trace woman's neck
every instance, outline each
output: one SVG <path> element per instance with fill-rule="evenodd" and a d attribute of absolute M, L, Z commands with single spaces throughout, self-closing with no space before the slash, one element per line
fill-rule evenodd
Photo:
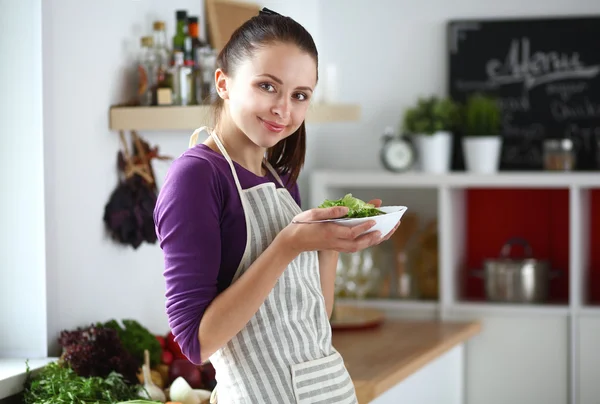
<path fill-rule="evenodd" d="M 220 118 L 219 123 L 215 129 L 215 133 L 219 138 L 225 148 L 231 159 L 249 171 L 258 176 L 265 176 L 266 174 L 263 164 L 265 149 L 259 147 L 250 140 L 235 124 L 229 117 L 225 110 Z M 205 144 L 214 150 L 220 152 L 212 137 L 209 136 Z"/>

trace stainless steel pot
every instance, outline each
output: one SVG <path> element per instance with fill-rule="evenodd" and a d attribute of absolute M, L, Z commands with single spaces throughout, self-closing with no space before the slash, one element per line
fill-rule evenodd
<path fill-rule="evenodd" d="M 490 259 L 484 260 L 483 271 L 475 271 L 473 275 L 483 277 L 485 285 L 486 298 L 490 301 L 499 302 L 522 303 L 538 303 L 545 302 L 548 297 L 549 280 L 559 275 L 557 271 L 552 272 L 548 261 L 534 259 L 531 247 L 527 241 L 521 238 L 511 238 L 505 243 L 500 252 L 500 257 L 496 259 Z M 516 244 L 523 245 L 525 257 L 519 259 L 510 257 L 511 247 Z"/>

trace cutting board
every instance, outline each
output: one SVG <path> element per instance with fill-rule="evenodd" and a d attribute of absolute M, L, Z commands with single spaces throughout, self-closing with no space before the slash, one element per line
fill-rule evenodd
<path fill-rule="evenodd" d="M 207 16 L 207 31 L 209 38 L 210 45 L 219 53 L 235 30 L 252 17 L 258 15 L 261 8 L 258 4 L 248 3 L 244 3 L 226 0 L 205 0 Z"/>
<path fill-rule="evenodd" d="M 383 312 L 379 310 L 349 305 L 344 305 L 336 304 L 332 318 L 330 322 L 333 330 L 367 329 L 379 326 L 384 321 L 385 317 Z"/>

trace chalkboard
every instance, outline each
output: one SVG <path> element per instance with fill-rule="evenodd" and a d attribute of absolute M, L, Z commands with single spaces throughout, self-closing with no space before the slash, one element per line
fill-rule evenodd
<path fill-rule="evenodd" d="M 571 137 L 577 156 L 577 170 L 599 169 L 598 152 L 600 144 L 600 16 L 589 17 L 527 18 L 504 20 L 455 20 L 448 23 L 448 48 L 449 96 L 458 101 L 465 102 L 468 96 L 476 92 L 497 96 L 502 107 L 502 127 L 503 145 L 500 170 L 543 170 L 543 139 Z M 464 169 L 460 133 L 454 143 L 453 169 Z"/>

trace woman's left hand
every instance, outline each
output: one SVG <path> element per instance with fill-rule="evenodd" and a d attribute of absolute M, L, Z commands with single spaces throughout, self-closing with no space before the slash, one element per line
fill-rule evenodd
<path fill-rule="evenodd" d="M 401 222 L 400 220 L 396 225 L 386 236 L 382 238 L 379 242 L 380 243 L 387 240 L 392 236 L 399 226 Z M 377 208 L 379 208 L 382 204 L 382 200 L 378 199 L 373 199 L 368 202 L 368 203 L 373 205 Z"/>

